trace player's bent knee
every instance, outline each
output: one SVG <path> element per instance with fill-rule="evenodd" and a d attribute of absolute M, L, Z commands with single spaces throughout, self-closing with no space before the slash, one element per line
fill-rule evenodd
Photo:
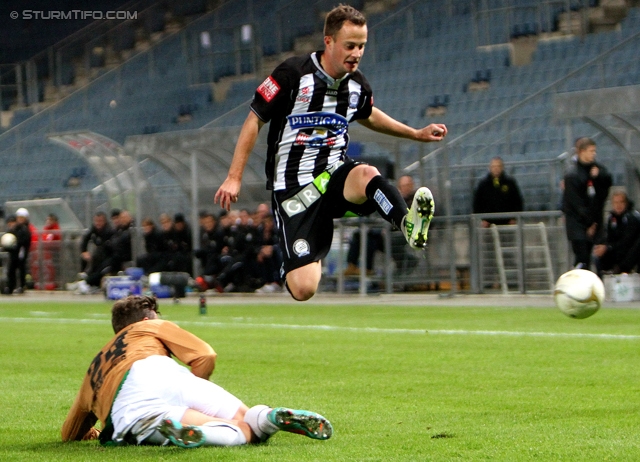
<path fill-rule="evenodd" d="M 294 285 L 293 287 L 287 282 L 287 287 L 290 293 L 295 300 L 300 301 L 306 301 L 310 299 L 316 293 L 317 289 L 317 285 L 312 286 L 308 284 L 306 284 L 299 286 Z"/>
<path fill-rule="evenodd" d="M 366 182 L 370 180 L 376 176 L 380 175 L 380 174 L 379 170 L 375 167 L 370 165 L 360 165 L 355 168 L 358 169 L 358 172 Z"/>
<path fill-rule="evenodd" d="M 313 287 L 297 287 L 293 289 L 288 285 L 289 292 L 294 299 L 300 302 L 305 302 L 315 295 L 317 287 L 311 288 Z"/>

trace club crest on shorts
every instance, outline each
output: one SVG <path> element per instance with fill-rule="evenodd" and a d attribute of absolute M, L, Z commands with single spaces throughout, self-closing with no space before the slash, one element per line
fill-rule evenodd
<path fill-rule="evenodd" d="M 310 247 L 308 242 L 304 239 L 299 239 L 294 242 L 293 246 L 293 250 L 294 252 L 298 257 L 302 257 L 310 254 Z"/>

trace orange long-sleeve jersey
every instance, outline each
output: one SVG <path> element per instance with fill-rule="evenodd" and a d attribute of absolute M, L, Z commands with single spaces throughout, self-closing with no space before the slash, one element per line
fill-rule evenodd
<path fill-rule="evenodd" d="M 63 425 L 61 433 L 63 441 L 81 440 L 99 419 L 104 425 L 111 409 L 116 393 L 123 378 L 134 362 L 153 355 L 174 356 L 190 367 L 193 374 L 204 379 L 209 378 L 215 366 L 216 354 L 210 345 L 192 334 L 182 329 L 172 322 L 155 319 L 137 322 L 128 326 L 116 334 L 114 338 L 102 348 L 89 367 L 79 391 Z"/>

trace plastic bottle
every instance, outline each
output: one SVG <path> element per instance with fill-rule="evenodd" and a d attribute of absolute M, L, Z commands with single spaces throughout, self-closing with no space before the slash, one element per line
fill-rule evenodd
<path fill-rule="evenodd" d="M 202 315 L 206 315 L 207 313 L 207 311 L 206 298 L 204 294 L 201 294 L 199 300 L 199 313 Z"/>

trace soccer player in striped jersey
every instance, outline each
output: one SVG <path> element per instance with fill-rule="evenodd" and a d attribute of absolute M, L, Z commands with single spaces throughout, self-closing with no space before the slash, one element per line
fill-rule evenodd
<path fill-rule="evenodd" d="M 420 129 L 410 127 L 392 118 L 374 106 L 372 91 L 365 77 L 358 69 L 367 41 L 366 18 L 351 6 L 340 5 L 327 14 L 324 30 L 324 50 L 286 60 L 257 88 L 250 112 L 241 130 L 227 178 L 216 193 L 214 200 L 227 210 L 238 200 L 243 172 L 260 130 L 266 122 L 270 122 L 266 166 L 267 188 L 272 190 L 272 205 L 279 232 L 283 256 L 283 275 L 286 279 L 286 286 L 295 300 L 306 301 L 316 293 L 321 275 L 321 260 L 329 251 L 333 234 L 333 220 L 349 213 L 364 216 L 377 211 L 381 216 L 403 232 L 409 244 L 416 249 L 426 246 L 428 228 L 434 212 L 434 201 L 428 187 L 419 188 L 409 209 L 395 187 L 382 177 L 375 167 L 349 159 L 346 154 L 349 139 L 348 124 L 355 120 L 371 130 L 398 137 L 424 142 L 440 141 L 447 135 L 447 127 L 442 124 L 432 124 Z"/>

